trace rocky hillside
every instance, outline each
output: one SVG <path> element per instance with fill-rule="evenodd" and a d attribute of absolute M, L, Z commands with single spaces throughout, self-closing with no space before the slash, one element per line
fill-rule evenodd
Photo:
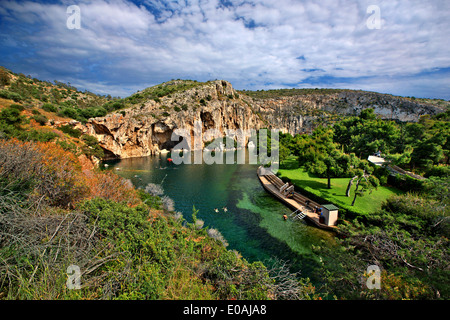
<path fill-rule="evenodd" d="M 390 95 L 364 91 L 329 89 L 291 89 L 289 90 L 274 90 L 254 92 L 243 91 L 252 98 L 251 103 L 254 109 L 270 124 L 292 134 L 308 131 L 316 120 L 329 121 L 344 115 L 358 115 L 363 109 L 373 108 L 376 114 L 384 119 L 404 121 L 417 121 L 421 115 L 428 114 L 433 115 L 442 112 L 449 103 L 444 101 L 441 107 L 427 102 L 418 103 L 409 98 L 398 97 Z"/>
<path fill-rule="evenodd" d="M 450 102 L 439 100 L 407 98 L 372 92 L 335 89 L 287 89 L 260 91 L 236 91 L 229 82 L 222 80 L 203 82 L 187 80 L 174 80 L 142 90 L 124 99 L 101 96 L 88 92 L 82 92 L 71 86 L 57 81 L 53 84 L 12 72 L 0 66 L 0 109 L 17 102 L 31 118 L 37 118 L 43 127 L 56 128 L 67 125 L 96 138 L 104 152 L 106 159 L 148 156 L 175 147 L 181 140 L 171 141 L 172 134 L 177 129 L 184 129 L 193 136 L 195 121 L 201 121 L 203 134 L 210 128 L 224 135 L 227 129 L 257 130 L 261 128 L 274 128 L 292 134 L 309 132 L 319 123 L 330 123 L 342 116 L 359 114 L 364 108 L 374 108 L 376 114 L 383 118 L 404 121 L 417 121 L 422 114 L 436 114 L 446 110 Z M 211 137 L 203 136 L 202 147 L 211 141 Z M 195 146 L 191 138 L 190 147 Z"/>
<path fill-rule="evenodd" d="M 259 115 L 254 112 L 252 107 L 240 98 L 229 82 L 219 80 L 202 83 L 187 81 L 175 80 L 139 92 L 128 100 L 134 102 L 133 106 L 111 113 L 104 117 L 89 119 L 84 128 L 84 132 L 96 136 L 104 150 L 107 158 L 121 158 L 147 156 L 173 148 L 182 140 L 171 141 L 172 134 L 176 128 L 186 130 L 191 136 L 190 146 L 194 147 L 194 121 L 201 121 L 203 134 L 209 129 L 217 129 L 223 136 L 227 129 L 257 130 L 264 126 L 264 122 Z M 208 142 L 206 136 L 203 143 Z"/>
<path fill-rule="evenodd" d="M 225 136 L 226 129 L 249 129 L 272 128 L 293 134 L 308 132 L 319 122 L 329 122 L 343 115 L 355 115 L 365 108 L 374 108 L 376 113 L 383 118 L 404 121 L 417 121 L 421 115 L 439 113 L 445 109 L 425 103 L 418 103 L 405 98 L 371 92 L 327 89 L 311 90 L 279 90 L 255 92 L 243 91 L 237 92 L 228 81 L 219 80 L 202 83 L 194 81 L 174 80 L 154 87 L 148 88 L 125 99 L 126 108 L 109 114 L 104 117 L 90 119 L 84 129 L 85 133 L 96 136 L 108 158 L 121 158 L 147 156 L 157 153 L 164 149 L 169 150 L 180 142 L 170 140 L 175 129 L 185 129 L 194 136 L 194 121 L 201 121 L 204 132 L 209 129 L 215 129 Z M 210 139 L 203 137 L 203 147 Z M 192 139 L 189 146 L 195 146 Z"/>

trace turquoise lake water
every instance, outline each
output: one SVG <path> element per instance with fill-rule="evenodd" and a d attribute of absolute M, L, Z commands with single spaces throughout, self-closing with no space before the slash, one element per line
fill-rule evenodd
<path fill-rule="evenodd" d="M 149 183 L 162 184 L 165 194 L 174 200 L 176 211 L 182 212 L 185 220 L 192 221 L 192 209 L 194 205 L 199 211 L 197 217 L 205 222 L 204 228 L 214 228 L 219 230 L 229 243 L 228 249 L 238 251 L 248 261 L 266 261 L 271 258 L 277 258 L 290 261 L 293 271 L 301 270 L 301 277 L 310 277 L 313 282 L 319 281 L 313 275 L 314 269 L 318 267 L 319 257 L 310 250 L 312 245 L 329 245 L 333 244 L 334 235 L 328 231 L 319 229 L 302 221 L 283 220 L 283 214 L 289 214 L 293 211 L 267 193 L 258 180 L 256 172 L 258 165 L 247 164 L 184 164 L 176 165 L 167 160 L 167 154 L 149 157 L 125 159 L 116 161 L 108 161 L 108 170 L 113 170 L 122 177 L 130 179 L 135 186 L 144 188 Z M 229 211 L 222 210 L 225 206 Z M 220 212 L 215 212 L 216 207 Z"/>

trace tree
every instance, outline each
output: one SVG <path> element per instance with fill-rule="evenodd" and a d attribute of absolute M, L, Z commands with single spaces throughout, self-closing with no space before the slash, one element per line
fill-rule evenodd
<path fill-rule="evenodd" d="M 334 125 L 334 130 L 335 136 L 333 141 L 338 143 L 344 147 L 344 152 L 357 154 L 359 157 L 364 158 L 380 150 L 385 153 L 389 153 L 394 151 L 401 152 L 404 150 L 397 150 L 400 144 L 398 142 L 401 135 L 400 127 L 395 122 L 377 119 L 372 109 L 364 109 L 361 113 L 359 117 L 352 117 L 346 118 Z"/>
<path fill-rule="evenodd" d="M 9 74 L 4 68 L 0 67 L 0 86 L 6 86 L 10 84 L 10 78 Z"/>
<path fill-rule="evenodd" d="M 0 122 L 3 122 L 8 125 L 13 125 L 17 127 L 24 121 L 25 117 L 21 115 L 21 113 L 19 109 L 11 107 L 4 109 L 0 112 Z"/>
<path fill-rule="evenodd" d="M 327 179 L 327 187 L 331 190 L 331 177 L 341 175 L 345 169 L 339 160 L 343 157 L 343 152 L 339 149 L 337 144 L 333 142 L 333 130 L 322 126 L 319 126 L 313 133 L 311 137 L 303 135 L 304 139 L 298 140 L 296 151 L 296 154 L 299 158 L 299 164 L 305 167 L 307 171 L 320 176 L 325 176 Z"/>
<path fill-rule="evenodd" d="M 409 144 L 404 150 L 402 153 L 389 154 L 385 156 L 385 160 L 386 160 L 393 164 L 401 167 L 405 166 L 411 162 L 411 155 L 413 151 L 413 149 Z"/>
<path fill-rule="evenodd" d="M 379 180 L 375 177 L 364 172 L 361 176 L 358 177 L 355 191 L 353 200 L 351 206 L 354 206 L 357 196 L 358 196 L 362 197 L 368 190 L 370 194 L 371 192 L 379 186 Z"/>

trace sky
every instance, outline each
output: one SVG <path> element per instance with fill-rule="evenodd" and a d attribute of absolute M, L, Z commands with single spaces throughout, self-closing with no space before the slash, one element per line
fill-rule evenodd
<path fill-rule="evenodd" d="M 337 88 L 358 89 L 404 96 L 450 99 L 450 0 L 423 1 L 331 0 L 185 0 L 178 1 L 148 0 L 110 0 L 16 1 L 0 0 L 0 65 L 19 73 L 50 81 L 58 80 L 98 94 L 125 97 L 139 90 L 173 79 L 189 79 L 203 81 L 222 79 L 231 82 L 235 89 L 260 90 L 284 88 Z"/>

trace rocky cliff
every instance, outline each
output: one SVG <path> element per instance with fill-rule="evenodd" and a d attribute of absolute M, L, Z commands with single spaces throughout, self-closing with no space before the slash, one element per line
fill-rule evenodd
<path fill-rule="evenodd" d="M 267 97 L 260 98 L 257 94 L 251 101 L 254 110 L 260 114 L 272 126 L 282 129 L 282 131 L 291 133 L 292 135 L 308 131 L 313 127 L 315 122 L 320 118 L 324 121 L 336 119 L 343 115 L 357 115 L 364 109 L 369 108 L 373 108 L 375 113 L 383 119 L 396 120 L 406 122 L 416 122 L 422 114 L 436 114 L 444 110 L 432 105 L 417 103 L 406 98 L 372 92 L 347 90 L 330 90 L 332 93 L 320 93 L 296 94 L 294 90 L 287 93 L 295 93 L 286 95 L 284 91 L 279 92 L 280 96 L 274 97 L 269 97 L 278 94 L 275 92 Z"/>
<path fill-rule="evenodd" d="M 200 121 L 202 125 L 202 132 L 206 133 L 209 129 L 214 129 L 224 136 L 227 129 L 258 130 L 265 124 L 248 104 L 243 101 L 229 83 L 225 81 L 211 81 L 206 83 L 195 85 L 183 90 L 167 90 L 170 94 L 160 97 L 156 96 L 124 110 L 112 113 L 104 117 L 90 119 L 82 131 L 86 133 L 96 136 L 105 152 L 107 159 L 147 156 L 171 149 L 181 142 L 182 138 L 172 142 L 172 133 L 176 137 L 176 129 L 186 130 L 192 138 L 188 143 L 194 147 L 194 121 Z M 167 87 L 178 88 L 183 84 L 180 80 L 162 84 L 159 90 L 163 90 Z M 151 92 L 144 91 L 139 93 L 141 98 L 147 95 L 152 96 Z M 210 138 L 203 135 L 202 140 L 202 148 Z"/>
<path fill-rule="evenodd" d="M 375 113 L 386 119 L 396 119 L 402 121 L 417 121 L 422 114 L 435 114 L 443 111 L 435 106 L 413 102 L 405 98 L 371 92 L 344 90 L 332 90 L 325 92 L 284 91 L 275 91 L 268 95 L 236 91 L 228 81 L 219 80 L 203 83 L 192 81 L 175 80 L 154 87 L 148 88 L 128 98 L 128 107 L 103 117 L 90 119 L 82 129 L 86 133 L 96 136 L 109 159 L 147 156 L 174 148 L 183 138 L 172 140 L 172 135 L 176 129 L 183 129 L 190 133 L 191 139 L 188 143 L 193 148 L 194 125 L 195 121 L 201 121 L 203 134 L 209 129 L 214 129 L 224 135 L 227 129 L 258 130 L 262 128 L 271 128 L 294 134 L 308 132 L 317 124 L 317 120 L 327 121 L 345 115 L 358 115 L 363 108 L 375 108 Z M 201 148 L 211 139 L 203 135 Z"/>

